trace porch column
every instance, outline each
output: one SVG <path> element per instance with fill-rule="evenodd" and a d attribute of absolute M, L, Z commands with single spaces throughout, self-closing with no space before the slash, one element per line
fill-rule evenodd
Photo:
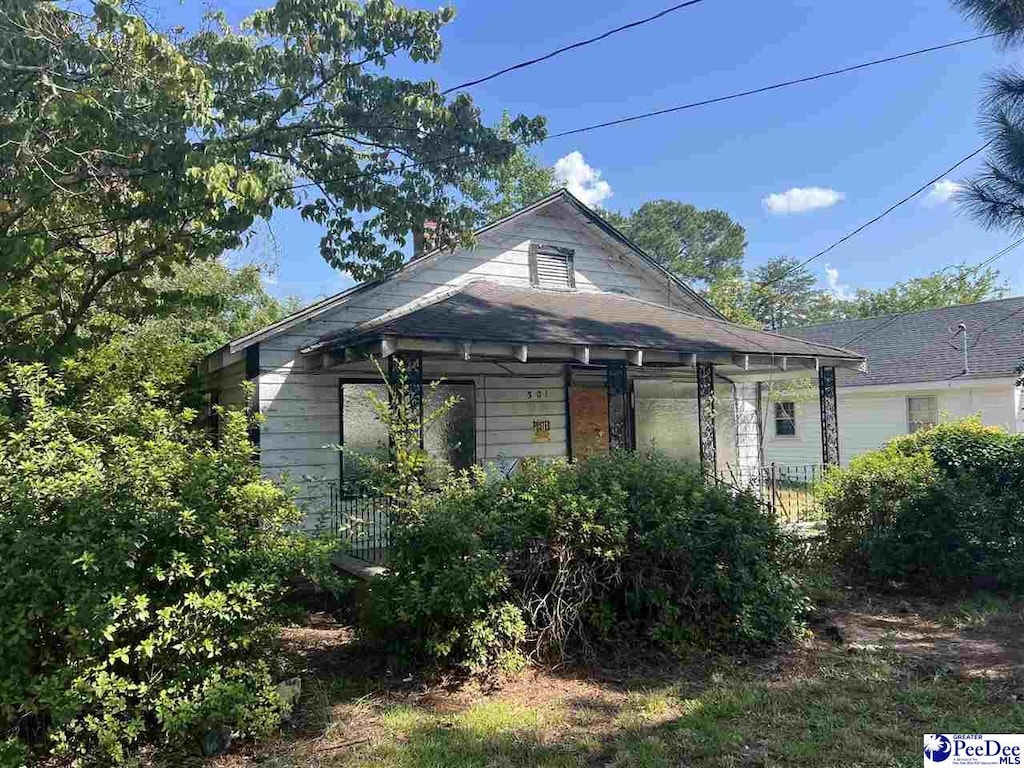
<path fill-rule="evenodd" d="M 821 367 L 818 374 L 821 418 L 822 456 L 824 465 L 838 465 L 840 461 L 839 446 L 839 437 L 837 413 L 836 376 L 835 367 Z"/>
<path fill-rule="evenodd" d="M 423 448 L 423 393 L 422 352 L 399 351 L 388 357 L 388 374 L 390 403 L 393 411 L 400 405 L 395 398 L 404 400 L 409 417 L 417 421 L 419 428 L 419 446 Z M 404 382 L 402 375 L 404 370 Z"/>
<path fill-rule="evenodd" d="M 609 428 L 609 446 L 611 450 L 632 449 L 631 424 L 629 409 L 629 393 L 626 363 L 616 361 L 608 364 L 606 371 L 606 382 L 608 398 Z"/>
<path fill-rule="evenodd" d="M 701 467 L 705 476 L 714 476 L 717 466 L 715 420 L 714 363 L 698 363 L 696 364 L 697 382 L 697 400 L 699 435 L 700 459 Z"/>

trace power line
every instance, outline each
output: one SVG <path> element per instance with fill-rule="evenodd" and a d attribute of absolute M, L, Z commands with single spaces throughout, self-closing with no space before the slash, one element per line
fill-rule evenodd
<path fill-rule="evenodd" d="M 989 33 L 947 43 L 857 64 L 842 68 L 737 92 L 726 95 L 683 104 L 564 131 L 549 135 L 546 140 L 554 139 L 649 118 L 724 102 L 828 78 L 879 65 L 968 44 L 997 36 L 1004 33 Z"/>
<path fill-rule="evenodd" d="M 930 294 L 922 301 L 917 304 L 914 308 L 893 314 L 876 325 L 845 341 L 839 342 L 840 346 L 851 344 L 875 333 L 892 324 L 901 317 L 923 309 L 941 294 L 939 290 Z M 963 282 L 970 274 L 978 272 L 1014 250 L 1024 243 L 1024 236 L 1008 245 L 989 258 L 970 268 L 962 271 L 959 275 L 949 281 L 945 287 L 950 287 L 955 281 Z"/>
<path fill-rule="evenodd" d="M 767 287 L 780 281 L 836 248 L 879 221 L 883 219 L 961 166 L 981 153 L 993 142 L 990 140 L 977 149 L 962 158 L 938 175 L 934 177 L 900 200 L 889 207 L 884 211 L 846 234 L 825 248 L 775 277 L 760 284 L 760 287 Z"/>
<path fill-rule="evenodd" d="M 598 42 L 619 33 L 657 20 L 679 10 L 699 4 L 702 0 L 688 0 L 665 9 L 651 16 L 631 22 L 607 31 L 597 36 L 559 48 L 539 57 L 528 60 L 503 68 L 485 76 L 456 85 L 442 91 L 442 95 L 490 81 L 510 72 L 526 68 L 553 58 L 566 52 Z"/>
<path fill-rule="evenodd" d="M 1015 316 L 1024 313 L 1024 307 L 1019 308 L 1019 309 L 1012 311 L 1001 318 L 990 323 L 982 328 L 975 337 L 975 345 L 977 345 L 982 337 L 987 331 L 996 326 L 999 325 Z M 1022 240 L 1017 242 L 1024 242 L 1024 237 Z"/>
<path fill-rule="evenodd" d="M 578 134 L 616 125 L 730 100 L 811 81 L 910 57 L 966 44 L 995 36 L 987 34 L 930 47 L 819 74 L 714 98 L 573 129 L 549 135 L 536 143 L 541 143 L 565 136 Z M 351 181 L 386 174 L 400 174 L 417 168 L 464 160 L 472 163 L 479 159 L 474 156 L 461 152 L 445 156 L 401 165 L 395 168 L 370 170 L 333 178 L 298 183 L 274 189 L 274 193 L 297 190 L 326 183 Z M 135 220 L 136 216 L 101 218 L 54 228 L 44 228 L 4 235 L 4 239 L 49 234 L 56 234 L 84 227 Z M 819 257 L 903 204 L 904 200 L 886 212 L 820 253 L 815 255 L 799 266 L 803 266 Z M 790 271 L 764 284 L 770 285 L 788 276 Z M 951 171 L 984 149 L 987 145 L 953 167 Z M 141 175 L 158 175 L 166 171 L 152 171 Z M 525 146 L 531 142 L 514 142 L 518 145 Z M 920 193 L 927 185 L 909 197 Z"/>

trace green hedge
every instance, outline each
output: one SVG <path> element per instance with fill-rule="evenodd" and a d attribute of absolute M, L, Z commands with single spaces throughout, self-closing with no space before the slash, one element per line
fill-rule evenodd
<path fill-rule="evenodd" d="M 926 590 L 975 585 L 1018 587 L 1024 585 L 1024 438 L 970 419 L 942 425 L 894 440 L 881 449 L 856 458 L 846 470 L 834 470 L 818 490 L 827 516 L 827 544 L 832 557 L 855 578 L 876 582 L 901 582 Z"/>
<path fill-rule="evenodd" d="M 283 711 L 274 672 L 275 619 L 286 578 L 306 567 L 326 567 L 325 544 L 288 532 L 301 515 L 285 492 L 259 476 L 247 437 L 245 413 L 223 413 L 223 439 L 217 448 L 189 427 L 190 418 L 155 406 L 138 392 L 106 401 L 85 399 L 64 406 L 65 389 L 39 367 L 9 367 L 0 376 L 0 764 L 14 764 L 26 748 L 107 765 L 125 761 L 142 741 L 191 741 L 194 748 L 208 729 L 228 729 L 237 736 L 259 736 L 275 728 Z"/>
<path fill-rule="evenodd" d="M 621 453 L 571 464 L 526 462 L 511 479 L 490 483 L 455 481 L 442 496 L 399 530 L 388 575 L 372 583 L 366 621 L 371 634 L 407 654 L 474 668 L 517 665 L 526 657 L 586 657 L 613 642 L 621 649 L 638 642 L 676 649 L 767 645 L 794 636 L 807 602 L 796 582 L 783 571 L 788 544 L 774 520 L 751 498 L 704 485 L 698 467 L 653 455 Z"/>

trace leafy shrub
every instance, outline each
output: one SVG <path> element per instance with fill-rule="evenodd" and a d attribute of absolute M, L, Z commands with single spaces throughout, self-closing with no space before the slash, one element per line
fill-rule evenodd
<path fill-rule="evenodd" d="M 868 580 L 905 582 L 918 587 L 941 588 L 986 582 L 1018 587 L 1024 580 L 1024 439 L 969 418 L 897 438 L 881 449 L 856 458 L 846 470 L 834 470 L 818 490 L 826 513 L 827 546 L 833 558 L 856 578 Z"/>
<path fill-rule="evenodd" d="M 513 478 L 487 484 L 462 477 L 398 531 L 388 575 L 372 583 L 367 620 L 370 632 L 400 650 L 436 661 L 475 668 L 521 663 L 523 653 L 538 656 L 587 655 L 610 643 L 644 642 L 677 649 L 727 645 L 758 646 L 784 640 L 798 631 L 806 600 L 795 581 L 782 572 L 787 543 L 774 520 L 752 498 L 705 485 L 697 467 L 658 456 L 622 453 L 571 464 L 526 462 Z"/>
<path fill-rule="evenodd" d="M 247 438 L 246 414 L 223 412 L 223 437 L 217 449 L 188 426 L 190 418 L 156 407 L 137 394 L 60 406 L 64 388 L 39 367 L 11 367 L 0 382 L 0 656 L 0 732 L 15 732 L 39 749 L 107 764 L 124 761 L 133 746 L 148 737 L 177 741 L 211 728 L 230 728 L 240 735 L 258 736 L 275 727 L 281 715 L 269 649 L 275 636 L 274 617 L 287 575 L 325 566 L 325 546 L 288 531 L 301 515 L 284 491 L 260 478 Z"/>

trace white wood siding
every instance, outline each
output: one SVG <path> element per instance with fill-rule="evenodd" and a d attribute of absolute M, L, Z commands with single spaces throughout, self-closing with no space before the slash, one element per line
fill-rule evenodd
<path fill-rule="evenodd" d="M 841 463 L 846 466 L 853 457 L 880 447 L 891 438 L 907 433 L 907 396 L 936 396 L 940 419 L 944 421 L 979 415 L 984 423 L 1001 427 L 1012 432 L 1020 431 L 1012 380 L 997 379 L 951 388 L 941 383 L 925 383 L 903 387 L 840 387 L 837 392 Z M 820 407 L 816 396 L 796 400 L 797 434 L 792 437 L 775 435 L 774 402 L 765 395 L 765 462 L 792 465 L 821 464 Z"/>
<path fill-rule="evenodd" d="M 523 287 L 529 287 L 529 250 L 532 242 L 573 248 L 576 290 L 622 292 L 638 298 L 706 314 L 701 304 L 651 268 L 634 265 L 634 259 L 623 254 L 625 249 L 558 203 L 483 234 L 475 248 L 437 256 L 413 266 L 379 286 L 355 294 L 338 307 L 259 343 L 259 403 L 265 420 L 261 433 L 261 465 L 270 476 L 290 478 L 298 483 L 300 499 L 316 502 L 326 493 L 323 484 L 302 480 L 308 477 L 337 479 L 339 457 L 332 445 L 339 441 L 338 376 L 364 375 L 374 379 L 374 370 L 366 365 L 346 367 L 345 372 L 319 373 L 304 370 L 297 350 L 325 335 L 350 329 L 369 320 L 415 308 L 478 278 Z M 565 396 L 561 365 L 497 365 L 486 363 L 425 361 L 425 378 L 471 379 L 476 387 L 477 460 L 505 465 L 525 456 L 566 456 Z M 537 418 L 551 421 L 550 442 L 534 442 L 533 421 Z"/>

